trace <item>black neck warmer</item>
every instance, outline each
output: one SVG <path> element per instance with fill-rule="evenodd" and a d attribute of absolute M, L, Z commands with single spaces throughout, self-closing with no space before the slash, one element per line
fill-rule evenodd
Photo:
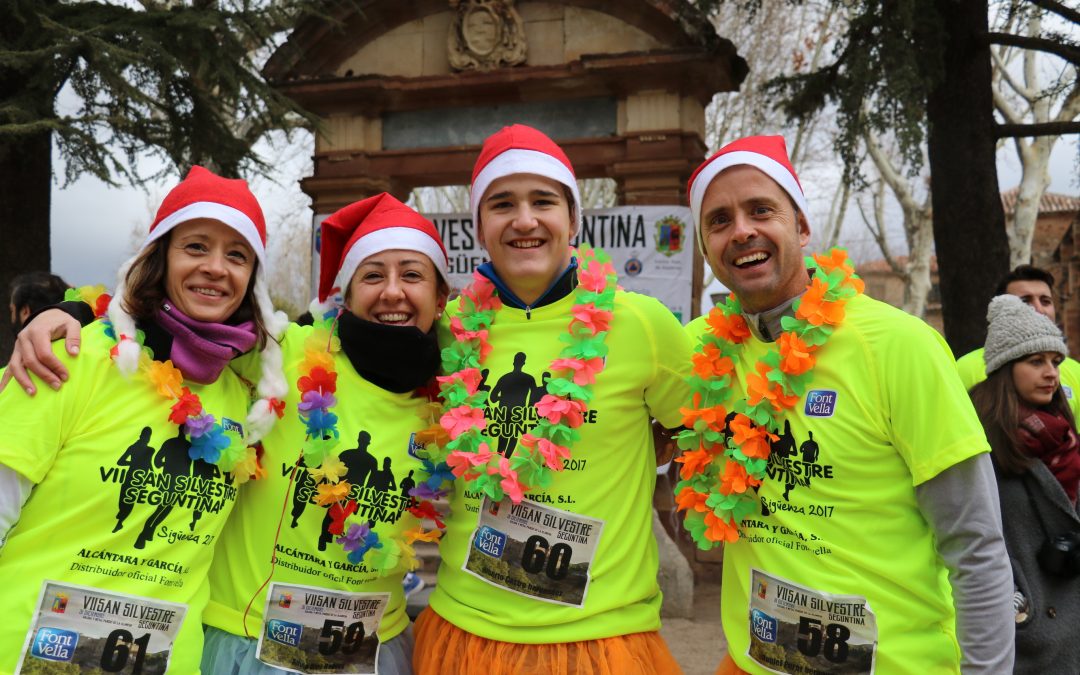
<path fill-rule="evenodd" d="M 437 374 L 441 361 L 441 355 L 434 326 L 427 334 L 413 326 L 394 326 L 381 324 L 361 319 L 350 312 L 344 311 L 339 318 L 338 333 L 343 351 L 357 372 L 365 379 L 383 389 L 396 393 L 406 393 L 421 387 Z"/>

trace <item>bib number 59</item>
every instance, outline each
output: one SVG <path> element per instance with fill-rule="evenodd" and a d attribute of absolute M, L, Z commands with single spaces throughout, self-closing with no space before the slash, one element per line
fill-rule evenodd
<path fill-rule="evenodd" d="M 325 621 L 319 637 L 318 650 L 321 655 L 329 656 L 341 651 L 346 654 L 353 654 L 358 650 L 365 634 L 363 623 L 359 622 L 352 623 L 346 628 L 343 621 L 329 619 Z"/>

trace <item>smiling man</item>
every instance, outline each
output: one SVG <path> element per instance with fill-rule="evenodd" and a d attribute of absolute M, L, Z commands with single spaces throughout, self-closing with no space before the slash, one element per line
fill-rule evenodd
<path fill-rule="evenodd" d="M 720 382 L 734 366 L 733 391 L 724 403 L 730 414 L 716 421 L 723 436 L 684 457 L 686 467 L 703 458 L 713 466 L 682 486 L 679 503 L 689 510 L 691 532 L 705 511 L 706 532 L 696 534 L 707 548 L 724 540 L 722 618 L 729 653 L 720 673 L 813 672 L 1010 673 L 1012 659 L 1011 575 L 1002 538 L 994 477 L 981 427 L 942 343 L 922 321 L 860 294 L 861 284 L 840 253 L 820 257 L 809 273 L 801 252 L 811 238 L 807 202 L 780 136 L 743 138 L 724 147 L 695 171 L 688 190 L 700 246 L 718 279 L 738 297 L 686 327 L 699 346 L 694 368 L 707 384 Z M 698 488 L 708 475 L 716 476 L 714 484 Z M 700 372 L 712 362 L 713 374 Z"/>
<path fill-rule="evenodd" d="M 674 315 L 655 299 L 615 289 L 614 273 L 598 275 L 599 261 L 579 259 L 569 245 L 581 225 L 580 198 L 570 161 L 556 144 L 536 129 L 514 124 L 486 139 L 472 175 L 471 204 L 481 241 L 490 258 L 461 298 L 448 306 L 441 339 L 446 379 L 459 378 L 487 400 L 463 419 L 483 418 L 481 444 L 476 453 L 454 453 L 451 464 L 486 467 L 456 478 L 437 582 L 428 609 L 418 617 L 414 667 L 418 674 L 532 675 L 602 673 L 666 675 L 681 672 L 658 632 L 661 597 L 657 581 L 658 552 L 651 528 L 656 465 L 650 422 L 653 416 L 668 427 L 678 427 L 687 392 L 689 341 Z M 528 452 L 553 469 L 541 480 L 526 478 Z M 577 428 L 569 436 L 546 435 L 549 421 Z M 482 343 L 475 361 L 456 356 L 471 353 L 473 337 Z M 477 302 L 493 311 L 491 323 L 473 308 Z M 487 479 L 497 474 L 498 491 Z"/>

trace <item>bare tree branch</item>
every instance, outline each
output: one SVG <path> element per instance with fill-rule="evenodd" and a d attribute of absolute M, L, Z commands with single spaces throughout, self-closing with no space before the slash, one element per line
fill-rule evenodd
<path fill-rule="evenodd" d="M 1027 124 L 994 124 L 994 134 L 996 138 L 1051 136 L 1080 133 L 1080 120 L 1070 122 L 1051 122 Z"/>
<path fill-rule="evenodd" d="M 1028 0 L 1031 4 L 1035 5 L 1060 16 L 1071 23 L 1080 24 L 1080 11 L 1068 7 L 1055 0 Z"/>
<path fill-rule="evenodd" d="M 991 49 L 991 56 L 994 63 L 994 75 L 1003 78 L 1013 91 L 1026 100 L 1030 101 L 1037 96 L 1037 92 L 1032 91 L 1018 82 L 1011 74 L 1008 69 L 1009 63 L 1000 55 L 999 50 Z M 997 87 L 995 87 L 995 94 L 997 91 Z"/>
<path fill-rule="evenodd" d="M 991 44 L 1007 45 L 1054 54 L 1075 65 L 1080 66 L 1080 48 L 1075 47 L 1052 40 L 1044 38 L 1025 36 L 1020 36 L 1001 32 L 989 31 L 987 35 Z"/>
<path fill-rule="evenodd" d="M 998 88 L 994 88 L 992 92 L 995 109 L 1004 117 L 1006 122 L 1012 124 L 1023 124 L 1023 117 L 1016 111 Z"/>
<path fill-rule="evenodd" d="M 1060 122 L 1066 122 L 1074 119 L 1080 115 L 1080 79 L 1074 82 L 1073 88 L 1066 97 L 1058 113 L 1055 117 L 1055 121 Z"/>

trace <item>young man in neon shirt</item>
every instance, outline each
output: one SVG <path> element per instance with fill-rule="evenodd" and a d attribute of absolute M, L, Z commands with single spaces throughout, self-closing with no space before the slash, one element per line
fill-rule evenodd
<path fill-rule="evenodd" d="M 995 292 L 995 296 L 1005 294 L 1017 296 L 1036 311 L 1056 323 L 1056 308 L 1053 297 L 1054 277 L 1047 270 L 1031 265 L 1019 265 L 1007 274 L 1000 282 Z M 1075 417 L 1080 415 L 1080 363 L 1067 356 L 1060 366 L 1061 386 Z M 957 359 L 957 368 L 965 388 L 970 389 L 976 384 L 986 379 L 987 374 L 983 355 L 984 351 L 981 347 Z"/>
<path fill-rule="evenodd" d="M 861 283 L 839 253 L 816 257 L 812 281 L 801 251 L 810 239 L 806 200 L 780 137 L 749 137 L 725 146 L 695 171 L 688 190 L 699 243 L 715 274 L 739 298 L 688 325 L 689 334 L 708 346 L 695 354 L 695 371 L 705 384 L 729 376 L 734 388 L 714 428 L 724 436 L 684 455 L 684 480 L 677 489 L 692 533 L 705 548 L 725 542 L 722 617 L 729 650 L 721 673 L 887 672 L 892 673 L 1010 673 L 1013 658 L 1010 572 L 1001 533 L 1000 514 L 985 437 L 948 354 L 930 328 L 914 317 L 860 294 Z M 709 412 L 694 402 L 691 417 Z"/>
<path fill-rule="evenodd" d="M 653 298 L 616 290 L 614 275 L 595 275 L 601 264 L 585 255 L 575 256 L 570 244 L 580 227 L 580 198 L 570 161 L 557 145 L 536 129 L 514 124 L 487 138 L 474 170 L 470 199 L 478 232 L 491 260 L 478 270 L 478 280 L 448 307 L 443 326 L 444 369 L 472 392 L 492 392 L 486 403 L 449 409 L 442 422 L 458 445 L 470 425 L 481 424 L 486 434 L 477 453 L 452 452 L 450 464 L 486 467 L 481 471 L 466 470 L 455 482 L 437 583 L 428 608 L 417 620 L 414 667 L 418 675 L 437 673 L 533 674 L 584 673 L 668 674 L 681 672 L 658 633 L 661 596 L 657 583 L 658 555 L 651 527 L 655 458 L 649 420 L 654 417 L 668 427 L 678 426 L 689 360 L 689 341 L 674 315 Z M 560 408 L 576 419 L 579 438 L 553 443 L 538 432 L 537 421 L 560 418 Z M 526 479 L 521 458 L 546 451 L 554 461 L 549 484 Z M 587 326 L 599 329 L 581 359 L 564 358 L 568 345 L 579 344 Z M 473 301 L 488 306 L 491 293 L 500 301 L 489 326 L 480 329 Z M 470 369 L 454 366 L 474 335 L 484 346 Z M 587 406 L 579 406 L 560 393 L 569 380 L 589 391 Z M 614 306 L 608 315 L 598 308 L 607 300 Z M 484 481 L 496 474 L 499 489 Z"/>

